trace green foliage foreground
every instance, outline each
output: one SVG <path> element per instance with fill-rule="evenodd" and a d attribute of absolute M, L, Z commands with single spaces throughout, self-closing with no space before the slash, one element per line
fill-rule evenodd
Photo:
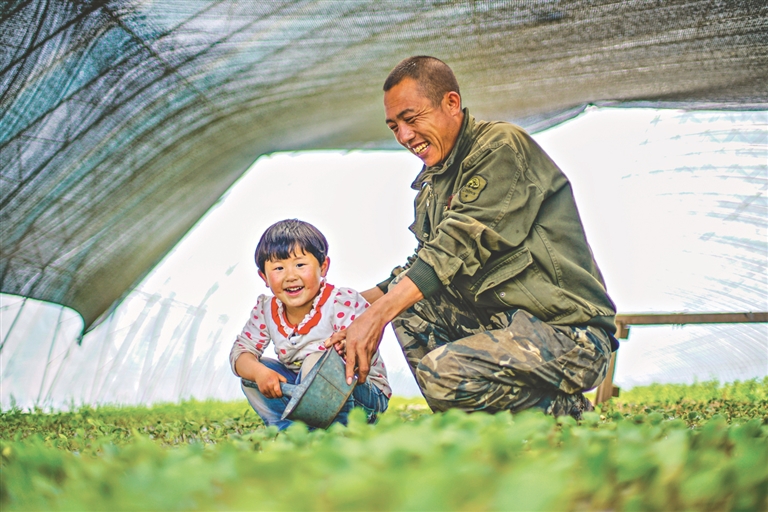
<path fill-rule="evenodd" d="M 148 408 L 84 408 L 68 413 L 5 411 L 0 426 L 1 477 L 0 502 L 3 510 L 340 510 L 767 510 L 768 503 L 768 381 L 725 386 L 710 383 L 693 387 L 658 386 L 634 390 L 590 414 L 579 424 L 570 418 L 553 419 L 540 413 L 502 414 L 429 413 L 422 404 L 399 401 L 374 427 L 365 424 L 359 410 L 352 413 L 349 427 L 334 426 L 327 431 L 310 431 L 298 424 L 279 435 L 274 428 L 264 428 L 246 403 L 192 402 Z"/>

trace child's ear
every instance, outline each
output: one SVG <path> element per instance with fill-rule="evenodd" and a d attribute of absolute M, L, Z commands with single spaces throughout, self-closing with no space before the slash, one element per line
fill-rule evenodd
<path fill-rule="evenodd" d="M 330 264 L 330 258 L 326 256 L 326 257 L 323 263 L 320 267 L 322 277 L 326 277 Z"/>
<path fill-rule="evenodd" d="M 260 270 L 259 269 L 258 274 L 260 277 L 269 288 L 269 283 L 265 274 Z"/>

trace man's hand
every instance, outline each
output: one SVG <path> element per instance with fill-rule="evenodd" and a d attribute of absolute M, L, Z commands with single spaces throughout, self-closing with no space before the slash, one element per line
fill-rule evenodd
<path fill-rule="evenodd" d="M 423 295 L 416 285 L 406 276 L 386 294 L 382 293 L 368 309 L 356 319 L 352 323 L 344 332 L 346 341 L 346 376 L 348 385 L 352 384 L 356 369 L 358 374 L 358 382 L 362 383 L 366 381 L 370 368 L 370 363 L 380 343 L 384 328 L 393 319 L 403 311 L 423 298 Z"/>
<path fill-rule="evenodd" d="M 356 369 L 358 374 L 358 382 L 364 383 L 370 370 L 370 363 L 380 343 L 384 328 L 390 320 L 371 307 L 361 315 L 345 330 L 346 334 L 346 371 L 347 383 L 351 385 Z"/>

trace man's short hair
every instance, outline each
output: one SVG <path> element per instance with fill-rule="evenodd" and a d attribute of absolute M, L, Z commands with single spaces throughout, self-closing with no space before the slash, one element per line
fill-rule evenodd
<path fill-rule="evenodd" d="M 405 59 L 395 66 L 386 79 L 383 87 L 384 93 L 397 85 L 405 78 L 410 78 L 416 81 L 422 89 L 422 93 L 436 106 L 440 104 L 445 94 L 453 91 L 460 95 L 458 82 L 451 68 L 441 60 L 430 56 L 413 56 Z"/>
<path fill-rule="evenodd" d="M 298 251 L 312 254 L 322 266 L 327 256 L 328 250 L 328 242 L 322 233 L 314 226 L 306 222 L 296 219 L 287 219 L 274 224 L 265 231 L 258 242 L 255 254 L 255 260 L 260 271 L 265 273 L 265 262 L 273 260 L 286 259 Z"/>

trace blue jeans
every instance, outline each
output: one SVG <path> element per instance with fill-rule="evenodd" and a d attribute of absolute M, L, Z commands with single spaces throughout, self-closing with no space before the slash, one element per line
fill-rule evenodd
<path fill-rule="evenodd" d="M 387 409 L 389 399 L 368 379 L 365 383 L 356 385 L 352 394 L 335 419 L 334 423 L 338 422 L 346 425 L 349 413 L 353 407 L 362 407 L 366 412 L 368 419 L 368 423 L 374 423 L 378 415 Z M 258 389 L 241 385 L 244 393 L 250 404 L 267 426 L 275 425 L 282 431 L 294 422 L 288 419 L 282 420 L 281 417 L 290 399 L 285 397 L 271 399 L 264 396 Z M 299 384 L 301 376 L 274 359 L 262 357 L 259 361 L 269 368 L 284 376 L 289 384 Z"/>

